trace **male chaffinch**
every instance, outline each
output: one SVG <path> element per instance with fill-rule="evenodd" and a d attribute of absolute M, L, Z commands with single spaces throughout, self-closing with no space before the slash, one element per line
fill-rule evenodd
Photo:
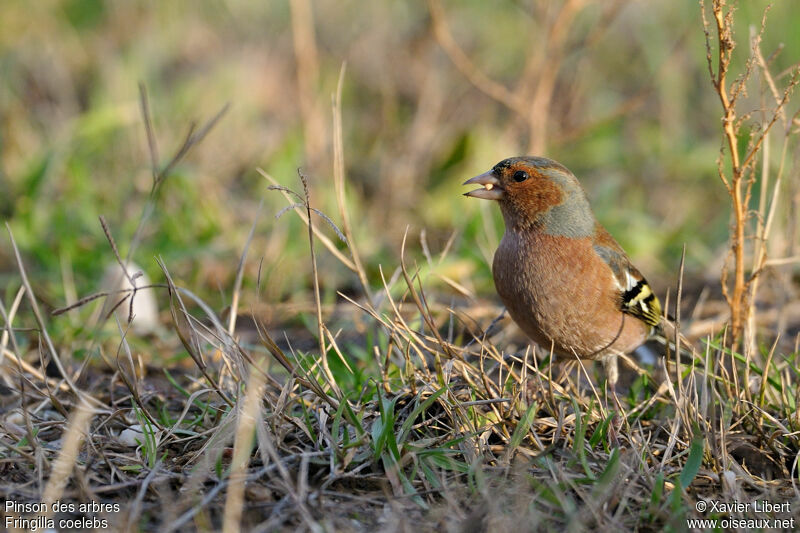
<path fill-rule="evenodd" d="M 515 157 L 501 161 L 489 171 L 466 181 L 484 187 L 465 193 L 466 196 L 498 201 L 505 223 L 505 232 L 493 260 L 493 275 L 496 289 L 512 318 L 527 335 L 544 349 L 565 356 L 602 361 L 609 386 L 616 400 L 617 356 L 632 351 L 645 342 L 661 322 L 661 304 L 641 273 L 635 268 L 622 248 L 594 217 L 584 190 L 573 174 L 558 162 L 540 157 Z"/>

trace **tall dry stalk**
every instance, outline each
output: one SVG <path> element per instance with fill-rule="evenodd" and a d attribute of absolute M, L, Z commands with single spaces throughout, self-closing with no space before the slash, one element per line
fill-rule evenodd
<path fill-rule="evenodd" d="M 798 70 L 796 65 L 790 80 L 781 94 L 776 92 L 776 104 L 763 114 L 762 120 L 752 125 L 750 113 L 739 113 L 739 106 L 754 72 L 761 65 L 771 81 L 767 65 L 760 57 L 760 41 L 764 31 L 768 9 L 764 11 L 760 31 L 752 38 L 752 45 L 742 73 L 730 81 L 732 57 L 736 44 L 733 31 L 734 9 L 726 0 L 712 0 L 710 11 L 715 23 L 715 29 L 711 29 L 707 16 L 705 3 L 701 1 L 701 11 L 706 39 L 707 61 L 712 84 L 720 100 L 722 111 L 723 146 L 717 162 L 718 174 L 730 198 L 732 214 L 731 241 L 729 253 L 721 274 L 722 291 L 730 308 L 731 318 L 730 346 L 735 349 L 742 344 L 745 327 L 751 320 L 757 279 L 766 262 L 766 241 L 769 226 L 763 224 L 764 220 L 771 220 L 776 205 L 778 180 L 771 185 L 776 193 L 769 207 L 762 203 L 762 209 L 768 209 L 769 213 L 759 213 L 756 218 L 749 208 L 755 183 L 766 186 L 767 177 L 766 171 L 759 176 L 755 164 L 764 157 L 763 148 L 773 126 L 784 113 L 784 109 L 798 80 Z M 746 268 L 747 240 L 757 240 L 751 270 Z M 754 126 L 754 134 L 747 139 L 747 145 L 743 150 L 739 145 L 739 138 L 744 135 L 743 126 Z M 753 219 L 758 219 L 757 228 L 753 230 Z M 712 51 L 716 40 L 716 53 Z M 731 282 L 731 261 L 733 278 Z"/>
<path fill-rule="evenodd" d="M 305 148 L 307 161 L 312 168 L 316 166 L 326 151 L 327 128 L 321 107 L 315 96 L 319 77 L 319 55 L 317 47 L 314 22 L 313 6 L 310 0 L 290 0 L 290 6 L 292 33 L 296 65 L 297 96 L 299 103 L 303 126 Z"/>
<path fill-rule="evenodd" d="M 545 155 L 548 151 L 548 146 L 581 136 L 598 125 L 628 113 L 640 106 L 654 85 L 649 84 L 641 89 L 634 97 L 627 99 L 604 116 L 584 120 L 571 127 L 551 116 L 557 93 L 570 94 L 576 80 L 564 75 L 566 59 L 579 48 L 589 48 L 601 39 L 626 4 L 621 0 L 599 3 L 599 16 L 593 30 L 580 39 L 575 39 L 573 33 L 576 19 L 595 2 L 584 0 L 566 0 L 562 2 L 537 1 L 531 4 L 531 21 L 542 25 L 542 31 L 531 33 L 525 64 L 514 86 L 510 88 L 489 76 L 457 42 L 450 29 L 445 10 L 440 0 L 428 0 L 433 36 L 453 64 L 472 85 L 492 99 L 506 107 L 519 117 L 528 136 L 526 152 L 531 155 Z"/>

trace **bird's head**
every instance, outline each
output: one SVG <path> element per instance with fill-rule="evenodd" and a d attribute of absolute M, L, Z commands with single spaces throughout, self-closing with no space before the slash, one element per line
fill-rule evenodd
<path fill-rule="evenodd" d="M 548 234 L 573 237 L 591 236 L 594 232 L 595 220 L 583 189 L 573 174 L 558 162 L 540 157 L 514 157 L 499 162 L 490 170 L 466 181 L 463 185 L 481 185 L 481 188 L 465 193 L 465 196 L 498 201 L 508 230 L 538 229 Z"/>

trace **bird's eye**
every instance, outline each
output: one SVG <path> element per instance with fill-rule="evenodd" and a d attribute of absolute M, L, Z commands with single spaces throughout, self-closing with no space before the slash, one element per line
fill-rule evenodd
<path fill-rule="evenodd" d="M 518 182 L 522 182 L 528 179 L 529 177 L 528 173 L 524 171 L 520 170 L 517 170 L 513 175 L 513 177 L 514 181 Z"/>

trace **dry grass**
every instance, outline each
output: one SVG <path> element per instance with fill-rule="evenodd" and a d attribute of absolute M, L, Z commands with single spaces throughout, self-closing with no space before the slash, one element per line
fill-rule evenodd
<path fill-rule="evenodd" d="M 724 339 L 707 337 L 699 354 L 668 369 L 662 358 L 655 368 L 631 374 L 625 399 L 625 423 L 617 438 L 610 436 L 603 387 L 593 386 L 593 371 L 579 363 L 551 366 L 546 355 L 525 348 L 513 352 L 514 338 L 487 330 L 493 311 L 472 317 L 474 306 L 444 304 L 425 287 L 429 264 L 408 264 L 401 249 L 399 263 L 369 298 L 340 295 L 348 303 L 329 312 L 317 297 L 312 313 L 318 351 L 292 348 L 303 340 L 255 322 L 262 349 L 241 344 L 240 335 L 189 291 L 176 285 L 162 263 L 170 297 L 173 330 L 197 366 L 197 372 L 139 375 L 123 328 L 115 364 L 108 370 L 86 367 L 63 373 L 60 381 L 14 370 L 22 400 L 17 418 L 6 417 L 2 470 L 7 501 L 119 502 L 121 511 L 101 514 L 114 528 L 170 531 L 180 529 L 356 531 L 440 530 L 457 531 L 507 530 L 523 522 L 533 529 L 685 529 L 687 516 L 709 517 L 693 507 L 699 500 L 797 502 L 798 413 L 796 406 L 800 367 L 795 354 L 767 353 L 763 366 L 725 347 Z M 304 195 L 278 186 L 309 225 L 310 260 L 316 263 L 314 216 L 323 214 L 312 207 L 307 182 L 301 174 Z M 25 355 L 14 343 L 4 348 L 7 365 L 18 365 Z M 330 324 L 344 321 L 358 325 L 356 338 L 349 338 Z M 357 254 L 349 241 L 347 265 L 358 270 Z M 42 338 L 48 339 L 46 320 L 36 312 Z M 378 369 L 379 375 L 358 377 L 364 366 Z M 135 443 L 121 436 L 133 427 L 139 432 Z M 2 306 L 3 317 L 10 326 L 16 318 Z M 58 361 L 57 345 L 49 341 L 52 361 Z M 797 506 L 789 512 L 770 513 L 779 517 L 795 517 Z M 344 195 L 339 195 L 344 221 L 348 215 Z M 264 360 L 263 348 L 279 366 Z M 729 516 L 767 516 L 744 512 Z M 28 283 L 24 290 L 36 306 Z"/>
<path fill-rule="evenodd" d="M 257 350 L 244 348 L 205 306 L 185 304 L 186 291 L 175 286 L 167 274 L 175 331 L 202 371 L 197 377 L 137 376 L 132 365 L 119 364 L 115 373 L 81 369 L 69 379 L 76 389 L 63 390 L 26 373 L 16 373 L 24 399 L 17 424 L 6 418 L 2 469 L 6 499 L 120 502 L 121 512 L 104 515 L 117 527 L 170 530 L 186 528 L 268 530 L 506 530 L 523 520 L 534 529 L 570 528 L 683 529 L 698 499 L 797 501 L 798 416 L 796 406 L 799 369 L 796 358 L 770 352 L 765 367 L 750 365 L 751 380 L 742 383 L 744 357 L 726 351 L 720 339 L 706 339 L 704 353 L 659 376 L 680 374 L 680 383 L 654 381 L 646 372 L 633 378 L 626 401 L 627 421 L 616 442 L 608 433 L 610 414 L 602 412 L 603 394 L 591 384 L 591 370 L 573 362 L 560 372 L 528 348 L 515 354 L 500 349 L 510 340 L 502 333 L 497 341 L 479 330 L 467 307 L 447 307 L 425 290 L 420 269 L 400 263 L 400 275 L 386 281 L 372 300 L 350 300 L 362 315 L 360 344 L 382 370 L 382 379 L 366 378 L 358 389 L 348 385 L 346 358 L 327 323 L 338 318 L 327 315 L 319 325 L 328 358 L 342 358 L 337 370 L 315 353 L 278 347 L 274 332 L 258 328 L 263 344 L 286 372 L 269 366 Z M 140 445 L 126 444 L 119 435 L 133 425 L 141 428 Z M 89 432 L 81 431 L 89 416 L 78 398 L 89 395 L 94 401 Z M 70 413 L 83 413 L 81 420 L 67 424 Z M 7 362 L 21 356 L 12 347 Z"/>

